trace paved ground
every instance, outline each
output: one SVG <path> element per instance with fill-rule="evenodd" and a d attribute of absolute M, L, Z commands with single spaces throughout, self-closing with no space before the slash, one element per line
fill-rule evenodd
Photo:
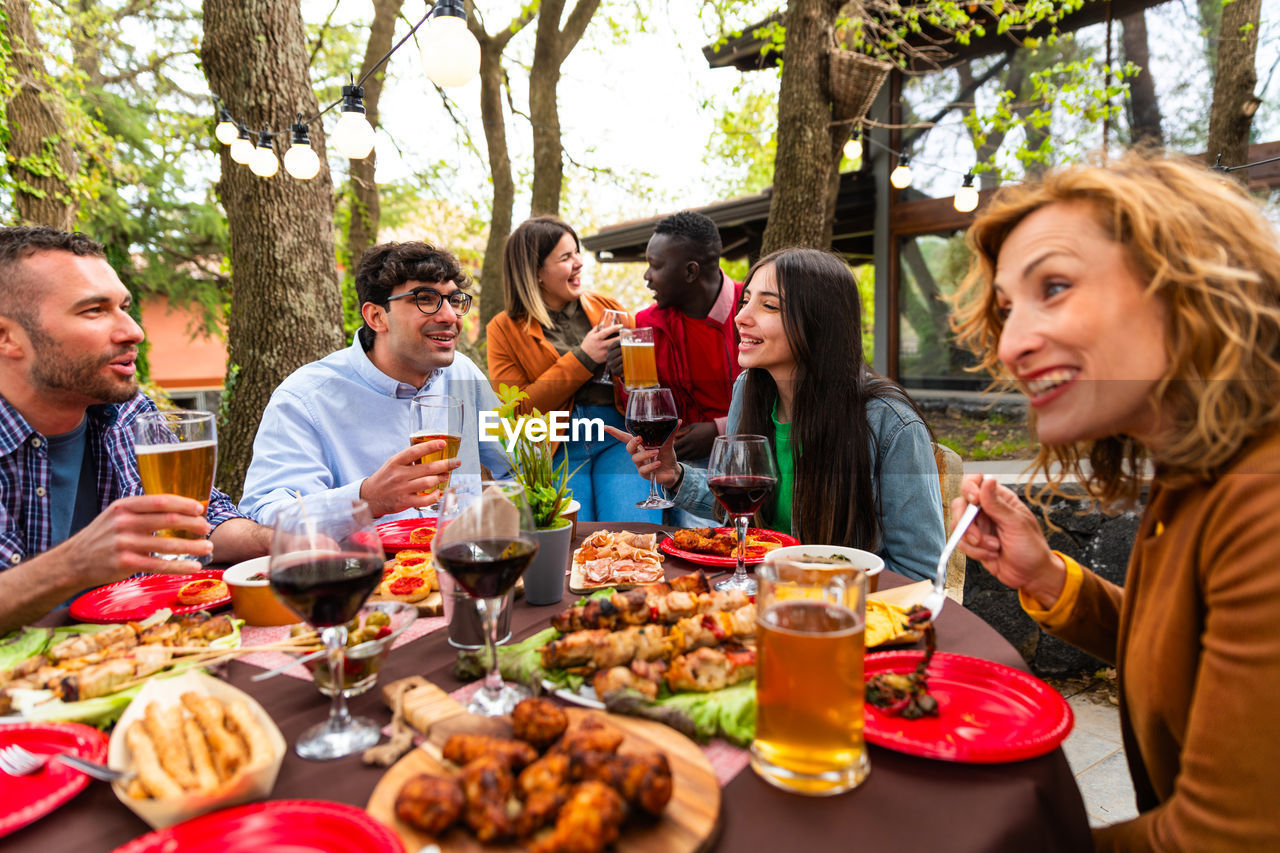
<path fill-rule="evenodd" d="M 1063 748 L 1083 797 L 1091 826 L 1101 826 L 1137 817 L 1134 794 L 1122 745 L 1118 710 L 1111 698 L 1113 691 L 1101 687 L 1066 689 L 1059 687 L 1075 715 L 1075 725 Z"/>

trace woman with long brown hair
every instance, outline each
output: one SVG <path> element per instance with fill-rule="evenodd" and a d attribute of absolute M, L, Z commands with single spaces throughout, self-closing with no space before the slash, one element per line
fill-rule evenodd
<path fill-rule="evenodd" d="M 963 498 L 983 509 L 960 547 L 1005 583 L 1019 590 L 1024 609 L 1046 629 L 1118 667 L 1122 729 L 1140 814 L 1136 819 L 1094 831 L 1098 850 L 1280 850 L 1280 815 L 1274 806 L 1280 775 L 1280 558 L 1275 518 L 1280 502 L 1280 253 L 1275 232 L 1251 199 L 1232 180 L 1186 161 L 1131 154 L 1108 166 L 1062 168 L 1038 184 L 1004 189 L 968 232 L 976 260 L 958 298 L 956 329 L 994 375 L 1019 386 L 1028 396 L 1041 447 L 1036 464 L 1055 490 L 1072 475 L 1100 502 L 1111 505 L 1149 493 L 1122 589 L 1049 547 L 1033 514 L 1010 490 L 980 476 L 966 478 Z"/>
<path fill-rule="evenodd" d="M 795 534 L 803 543 L 853 546 L 880 554 L 889 570 L 918 579 L 932 579 L 944 541 L 940 491 L 930 431 L 901 387 L 873 372 L 862 356 L 861 309 L 855 278 L 840 258 L 818 250 L 794 248 L 775 252 L 755 263 L 745 280 L 742 302 L 735 319 L 739 335 L 738 360 L 744 371 L 734 385 L 727 432 L 764 435 L 770 439 L 779 471 L 778 484 L 762 512 L 765 525 Z M 637 439 L 615 432 L 624 439 L 641 474 L 653 472 L 678 505 L 701 517 L 714 515 L 716 505 L 707 485 L 706 470 L 677 463 L 669 444 L 659 451 L 645 450 Z"/>

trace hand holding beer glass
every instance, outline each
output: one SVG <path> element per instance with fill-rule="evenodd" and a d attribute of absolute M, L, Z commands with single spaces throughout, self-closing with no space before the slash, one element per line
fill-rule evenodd
<path fill-rule="evenodd" d="M 410 442 L 414 445 L 435 441 L 445 441 L 445 448 L 426 453 L 416 464 L 425 464 L 436 461 L 456 459 L 459 453 L 463 426 L 463 401 L 447 395 L 420 394 L 414 397 L 411 406 L 412 428 Z M 449 473 L 446 472 L 437 490 L 442 491 L 449 486 Z M 431 492 L 419 492 L 424 495 Z"/>
<path fill-rule="evenodd" d="M 654 329 L 647 327 L 633 329 L 623 329 L 620 333 L 621 348 L 623 363 L 624 383 L 627 390 L 656 387 L 659 385 L 656 365 L 654 339 Z"/>
<path fill-rule="evenodd" d="M 625 328 L 629 319 L 629 315 L 624 311 L 619 311 L 610 309 L 606 309 L 603 313 L 602 318 L 597 328 L 605 328 L 615 325 L 621 325 Z M 613 377 L 608 367 L 606 366 L 599 377 L 593 381 L 603 384 L 610 385 L 613 381 Z"/>
<path fill-rule="evenodd" d="M 134 420 L 133 431 L 138 468 L 144 491 L 148 494 L 172 494 L 197 500 L 207 509 L 214 478 L 217 444 L 215 414 L 208 412 L 184 410 L 143 412 Z M 195 540 L 196 535 L 180 529 L 156 530 L 157 536 Z M 193 557 L 188 555 L 156 553 L 156 557 L 168 560 L 196 560 L 207 563 L 209 556 Z"/>
<path fill-rule="evenodd" d="M 861 569 L 814 565 L 790 560 L 778 560 L 758 568 L 757 618 L 757 731 L 751 749 L 751 766 L 766 782 L 793 792 L 821 796 L 841 793 L 860 785 L 870 770 L 864 739 L 864 659 L 866 575 Z"/>

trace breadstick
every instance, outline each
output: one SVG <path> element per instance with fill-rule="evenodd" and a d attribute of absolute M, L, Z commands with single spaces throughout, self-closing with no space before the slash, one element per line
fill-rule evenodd
<path fill-rule="evenodd" d="M 256 767 L 272 762 L 273 754 L 273 747 L 265 731 L 258 722 L 248 704 L 242 699 L 237 698 L 227 704 L 226 713 L 244 739 L 249 751 L 249 766 Z"/>
<path fill-rule="evenodd" d="M 126 732 L 126 743 L 132 754 L 138 774 L 138 779 L 149 794 L 156 798 L 178 797 L 184 795 L 184 790 L 163 768 L 158 759 L 155 746 L 147 732 L 147 728 L 142 721 L 135 721 Z"/>
<path fill-rule="evenodd" d="M 207 792 L 216 789 L 219 783 L 219 778 L 213 766 L 208 746 L 201 730 L 194 720 L 186 718 L 183 723 L 184 733 L 191 758 L 192 767 L 198 782 L 198 786 L 201 791 Z"/>
<path fill-rule="evenodd" d="M 155 747 L 160 764 L 171 778 L 185 789 L 194 790 L 199 786 L 192 768 L 186 741 L 183 732 L 183 720 L 182 709 L 175 704 L 161 710 L 156 702 L 151 702 L 144 710 L 146 729 Z"/>
<path fill-rule="evenodd" d="M 194 692 L 188 692 L 181 695 L 182 703 L 196 718 L 208 741 L 214 766 L 221 782 L 231 778 L 245 762 L 247 758 L 244 744 L 225 728 L 223 721 L 223 707 L 217 700 Z"/>

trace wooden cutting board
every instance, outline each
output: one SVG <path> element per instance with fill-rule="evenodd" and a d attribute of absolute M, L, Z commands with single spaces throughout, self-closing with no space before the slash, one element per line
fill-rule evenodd
<path fill-rule="evenodd" d="M 672 798 L 661 817 L 650 821 L 635 819 L 626 824 L 615 849 L 624 853 L 691 853 L 709 848 L 718 830 L 721 792 L 715 774 L 699 746 L 669 727 L 651 721 L 577 708 L 565 708 L 571 722 L 586 715 L 599 716 L 626 735 L 620 752 L 663 752 L 671 764 L 674 785 Z M 524 849 L 517 845 L 483 845 L 465 828 L 456 826 L 440 838 L 432 837 L 396 819 L 394 806 L 396 796 L 407 780 L 418 773 L 452 775 L 455 771 L 432 755 L 449 735 L 457 731 L 491 729 L 494 722 L 468 713 L 461 705 L 431 683 L 405 694 L 405 715 L 410 724 L 427 735 L 429 744 L 415 749 L 391 767 L 376 786 L 368 802 L 367 811 L 398 834 L 408 851 L 417 851 L 426 844 L 437 843 L 444 853 L 508 853 Z"/>

